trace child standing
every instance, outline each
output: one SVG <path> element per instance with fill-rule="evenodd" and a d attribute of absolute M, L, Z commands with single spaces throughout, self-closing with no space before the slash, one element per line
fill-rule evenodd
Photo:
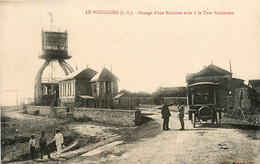
<path fill-rule="evenodd" d="M 34 160 L 35 158 L 35 151 L 36 141 L 34 135 L 31 135 L 31 138 L 29 142 L 29 148 L 31 156 L 31 159 Z"/>

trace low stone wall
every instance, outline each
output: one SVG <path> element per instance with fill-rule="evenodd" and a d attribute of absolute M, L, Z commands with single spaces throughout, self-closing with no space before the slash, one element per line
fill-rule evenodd
<path fill-rule="evenodd" d="M 141 111 L 139 110 L 127 110 L 107 109 L 87 108 L 74 108 L 73 111 L 74 118 L 77 120 L 85 120 L 83 119 L 90 120 L 100 122 L 117 125 L 124 126 L 135 126 L 140 124 L 141 122 Z M 33 106 L 29 105 L 28 107 L 27 105 L 27 113 L 33 115 L 38 115 L 52 117 L 65 118 L 66 116 L 67 118 L 69 113 L 67 112 L 65 107 L 54 107 L 52 110 L 50 106 Z"/>
<path fill-rule="evenodd" d="M 68 116 L 67 115 L 66 108 L 64 107 L 54 107 L 52 110 L 50 106 L 27 106 L 27 113 L 33 115 L 38 115 L 52 117 L 64 118 Z"/>
<path fill-rule="evenodd" d="M 74 108 L 74 118 L 77 120 L 85 119 L 89 119 L 93 121 L 101 122 L 111 124 L 123 126 L 132 126 L 139 125 L 141 122 L 141 111 L 139 110 L 124 110 L 110 109 L 106 109 L 86 108 Z"/>
<path fill-rule="evenodd" d="M 49 116 L 51 108 L 52 107 L 46 106 L 27 106 L 27 113 L 31 115 L 36 115 Z M 37 115 L 36 111 L 40 111 L 39 112 Z"/>

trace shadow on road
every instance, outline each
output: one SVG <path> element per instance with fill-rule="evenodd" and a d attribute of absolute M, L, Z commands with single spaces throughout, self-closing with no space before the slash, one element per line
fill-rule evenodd
<path fill-rule="evenodd" d="M 220 126 L 215 125 L 217 124 L 207 123 L 204 123 L 196 125 L 198 128 L 209 128 L 224 129 L 234 129 L 249 130 L 260 130 L 260 127 L 256 125 L 245 125 L 241 124 L 227 123 L 221 123 Z"/>
<path fill-rule="evenodd" d="M 183 132 L 188 131 L 210 131 L 208 130 L 213 131 L 216 129 L 201 128 L 195 128 L 193 129 L 184 129 L 186 130 L 172 129 L 168 131 L 179 131 Z"/>
<path fill-rule="evenodd" d="M 220 127 L 221 128 L 234 129 L 249 130 L 260 130 L 260 127 L 257 125 L 246 125 L 240 124 L 226 123 L 222 123 Z"/>

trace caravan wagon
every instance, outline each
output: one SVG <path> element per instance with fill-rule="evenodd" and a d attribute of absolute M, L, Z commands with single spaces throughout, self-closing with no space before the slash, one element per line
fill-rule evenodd
<path fill-rule="evenodd" d="M 221 111 L 219 105 L 219 86 L 217 83 L 209 82 L 199 82 L 201 83 L 196 83 L 188 86 L 187 89 L 187 103 L 189 110 L 189 119 L 192 123 L 194 128 L 196 126 L 196 122 L 199 122 L 211 120 L 212 122 L 217 124 L 218 127 L 220 124 L 221 115 Z"/>

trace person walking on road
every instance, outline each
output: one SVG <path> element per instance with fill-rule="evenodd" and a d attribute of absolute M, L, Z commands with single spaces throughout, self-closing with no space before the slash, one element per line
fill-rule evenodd
<path fill-rule="evenodd" d="M 39 138 L 40 153 L 41 159 L 43 159 L 43 151 L 45 151 L 46 152 L 49 159 L 51 159 L 49 150 L 47 146 L 47 140 L 45 136 L 45 131 L 43 131 L 42 130 L 41 135 Z"/>
<path fill-rule="evenodd" d="M 183 104 L 185 103 L 181 102 L 180 102 L 178 106 L 179 118 L 181 125 L 181 129 L 179 130 L 184 130 L 184 112 L 185 108 Z"/>
<path fill-rule="evenodd" d="M 59 158 L 61 154 L 61 147 L 64 146 L 63 141 L 63 136 L 59 129 L 56 129 L 56 134 L 54 138 L 55 143 L 56 141 L 57 155 L 58 159 Z"/>
<path fill-rule="evenodd" d="M 31 159 L 34 160 L 35 158 L 35 149 L 36 143 L 35 136 L 33 135 L 31 135 L 31 139 L 29 141 L 29 150 L 31 155 Z"/>
<path fill-rule="evenodd" d="M 169 125 L 169 118 L 171 115 L 171 114 L 168 107 L 167 103 L 165 102 L 162 107 L 161 111 L 163 122 L 163 130 L 165 131 L 170 130 Z"/>

